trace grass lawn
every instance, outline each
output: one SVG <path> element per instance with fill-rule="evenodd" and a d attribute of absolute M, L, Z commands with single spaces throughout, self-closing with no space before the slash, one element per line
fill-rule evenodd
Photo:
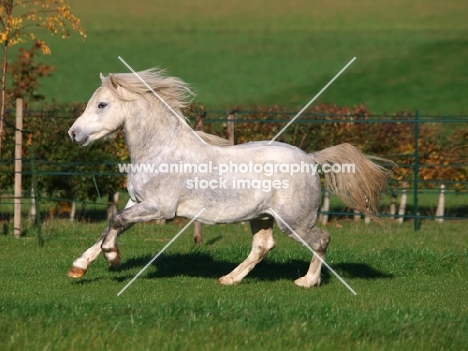
<path fill-rule="evenodd" d="M 433 221 L 424 221 L 420 231 L 413 233 L 411 223 L 378 226 L 344 221 L 325 227 L 333 236 L 326 260 L 358 293 L 355 297 L 332 275 L 324 268 L 322 287 L 309 290 L 297 288 L 291 282 L 306 271 L 311 254 L 279 232 L 276 236 L 278 246 L 238 286 L 226 287 L 218 285 L 217 280 L 245 258 L 250 248 L 250 233 L 247 224 L 205 227 L 203 244 L 197 248 L 192 246 L 191 229 L 183 235 L 118 298 L 118 293 L 180 229 L 174 224 L 162 226 L 138 224 L 119 239 L 123 259 L 120 271 L 111 271 L 101 256 L 81 280 L 71 280 L 65 276 L 72 261 L 94 242 L 105 224 L 61 221 L 57 220 L 44 223 L 45 247 L 39 248 L 33 231 L 19 240 L 10 236 L 0 236 L 0 243 L 3 252 L 0 267 L 2 287 L 0 294 L 0 350 L 146 350 L 273 350 L 463 350 L 468 342 L 468 308 L 466 301 L 468 290 L 468 261 L 467 240 L 464 222 L 446 222 L 436 226 Z"/>
<path fill-rule="evenodd" d="M 229 3 L 207 0 L 194 2 L 185 0 L 171 2 L 142 0 L 137 3 L 120 0 L 111 1 L 70 0 L 73 11 L 81 19 L 89 37 L 84 42 L 75 36 L 68 40 L 48 36 L 53 55 L 40 60 L 57 66 L 53 76 L 42 81 L 42 93 L 61 102 L 87 101 L 99 84 L 98 73 L 127 72 L 127 68 L 116 57 L 121 56 L 136 70 L 159 66 L 167 68 L 170 74 L 178 76 L 191 83 L 198 93 L 197 102 L 205 103 L 209 109 L 231 108 L 236 105 L 257 104 L 279 104 L 295 108 L 303 107 L 329 80 L 355 56 L 356 60 L 320 98 L 324 102 L 348 105 L 367 103 L 372 112 L 390 112 L 419 109 L 422 114 L 467 114 L 468 101 L 465 97 L 468 90 L 468 21 L 468 3 L 463 0 L 439 1 L 435 0 L 395 1 L 315 1 L 244 1 Z"/>
<path fill-rule="evenodd" d="M 44 247 L 38 247 L 34 228 L 26 228 L 24 238 L 0 235 L 0 350 L 360 350 L 464 350 L 468 342 L 468 243 L 465 221 L 422 221 L 420 230 L 414 233 L 412 222 L 365 225 L 334 217 L 326 228 L 333 236 L 326 260 L 356 291 L 355 297 L 324 267 L 321 287 L 308 290 L 296 288 L 292 281 L 306 272 L 312 253 L 277 232 L 277 247 L 237 286 L 223 287 L 216 281 L 245 259 L 250 249 L 251 234 L 247 224 L 205 227 L 203 245 L 193 248 L 192 229 L 186 232 L 119 297 L 118 293 L 181 228 L 174 223 L 163 226 L 138 224 L 119 239 L 123 262 L 120 270 L 112 271 L 101 256 L 81 280 L 72 280 L 65 276 L 73 261 L 97 239 L 106 224 L 100 221 L 46 221 L 43 226 Z M 357 60 L 321 97 L 322 101 L 345 105 L 368 104 L 370 110 L 377 112 L 420 109 L 421 113 L 466 114 L 468 110 L 468 44 L 468 2 L 461 0 L 380 1 L 243 1 L 239 2 L 199 1 L 111 1 L 71 0 L 70 4 L 88 32 L 88 40 L 50 38 L 53 55 L 40 60 L 57 66 L 53 77 L 42 80 L 42 93 L 61 102 L 86 101 L 99 84 L 98 73 L 128 71 L 116 57 L 121 56 L 137 70 L 158 65 L 192 83 L 208 109 L 230 108 L 236 105 L 276 103 L 294 108 L 303 106 L 355 55 Z M 447 193 L 448 214 L 466 215 L 466 195 Z M 437 192 L 421 195 L 421 212 L 434 214 L 437 197 Z M 102 203 L 89 209 L 102 212 Z M 333 209 L 343 206 L 332 200 Z M 44 213 L 53 205 L 43 204 Z"/>

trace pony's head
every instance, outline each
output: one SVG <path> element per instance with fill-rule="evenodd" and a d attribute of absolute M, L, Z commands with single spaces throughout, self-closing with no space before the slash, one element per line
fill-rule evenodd
<path fill-rule="evenodd" d="M 186 83 L 178 78 L 165 76 L 164 71 L 156 69 L 151 69 L 140 72 L 132 73 L 109 74 L 106 78 L 101 74 L 102 85 L 97 89 L 88 102 L 85 110 L 81 116 L 77 119 L 68 132 L 72 140 L 83 146 L 87 146 L 92 142 L 106 136 L 123 127 L 126 122 L 127 117 L 135 117 L 135 103 L 146 104 L 149 110 L 148 104 L 158 103 L 155 93 L 159 95 L 166 103 L 176 110 L 187 106 L 187 97 L 193 94 Z"/>

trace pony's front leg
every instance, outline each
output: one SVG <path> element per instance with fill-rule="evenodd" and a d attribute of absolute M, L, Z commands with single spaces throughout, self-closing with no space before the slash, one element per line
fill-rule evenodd
<path fill-rule="evenodd" d="M 80 278 L 86 273 L 89 266 L 92 263 L 97 259 L 102 250 L 101 248 L 103 240 L 108 234 L 110 226 L 106 227 L 101 236 L 95 243 L 95 244 L 88 249 L 78 258 L 74 260 L 72 267 L 69 271 L 67 275 L 72 278 Z M 136 204 L 131 199 L 126 203 L 125 209 L 126 209 Z"/>
<path fill-rule="evenodd" d="M 71 278 L 81 278 L 87 271 L 88 266 L 95 261 L 101 252 L 101 246 L 103 239 L 107 233 L 110 227 L 106 227 L 101 236 L 94 245 L 89 248 L 78 258 L 74 260 L 72 267 L 69 271 L 67 275 Z"/>
<path fill-rule="evenodd" d="M 117 246 L 117 237 L 135 223 L 148 221 L 156 219 L 167 218 L 162 216 L 159 206 L 152 202 L 146 201 L 147 202 L 142 202 L 118 212 L 110 220 L 108 233 L 104 236 L 101 244 L 101 248 L 104 254 L 105 258 L 114 268 L 118 268 L 120 264 L 120 253 Z"/>

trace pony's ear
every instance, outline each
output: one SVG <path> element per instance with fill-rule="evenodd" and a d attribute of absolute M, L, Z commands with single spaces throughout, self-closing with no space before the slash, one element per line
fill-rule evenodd
<path fill-rule="evenodd" d="M 110 74 L 109 75 L 109 79 L 113 87 L 116 88 L 119 86 L 118 82 L 114 75 Z"/>
<path fill-rule="evenodd" d="M 105 78 L 103 74 L 101 72 L 100 74 L 100 78 L 102 82 L 106 79 Z"/>

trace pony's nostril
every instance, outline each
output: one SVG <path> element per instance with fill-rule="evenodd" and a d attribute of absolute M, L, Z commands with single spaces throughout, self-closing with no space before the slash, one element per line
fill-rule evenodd
<path fill-rule="evenodd" d="M 71 136 L 73 140 L 75 140 L 76 134 L 75 130 L 71 130 L 70 132 L 70 136 Z"/>

